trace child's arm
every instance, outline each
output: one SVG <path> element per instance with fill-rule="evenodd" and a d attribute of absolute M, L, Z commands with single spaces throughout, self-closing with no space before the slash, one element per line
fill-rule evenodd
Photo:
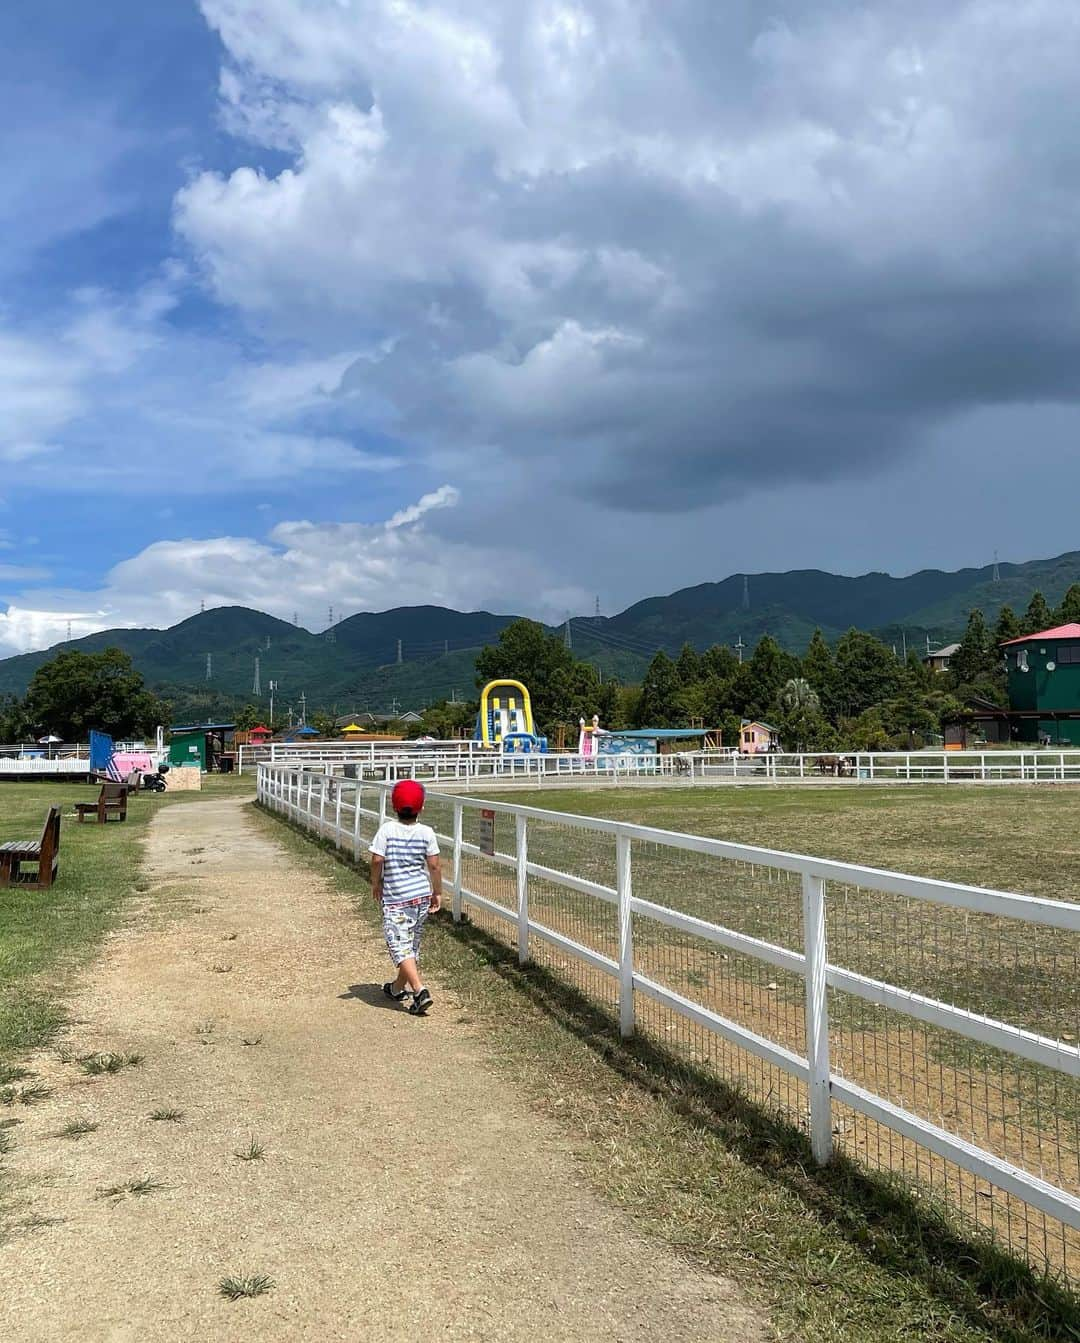
<path fill-rule="evenodd" d="M 441 909 L 442 886 L 442 877 L 440 855 L 436 854 L 427 856 L 427 864 L 431 886 L 430 912 L 437 912 Z"/>
<path fill-rule="evenodd" d="M 383 881 L 385 862 L 385 857 L 373 853 L 370 854 L 371 884 L 372 895 L 376 903 L 381 903 L 383 891 Z"/>

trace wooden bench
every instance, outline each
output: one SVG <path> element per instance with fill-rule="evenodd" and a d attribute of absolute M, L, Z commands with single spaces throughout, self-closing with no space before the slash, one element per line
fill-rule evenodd
<path fill-rule="evenodd" d="M 56 879 L 59 857 L 61 813 L 59 807 L 53 805 L 48 811 L 40 840 L 13 840 L 0 843 L 0 886 L 25 885 L 39 888 L 51 886 Z M 37 871 L 33 874 L 24 874 L 21 870 L 21 865 L 26 862 L 37 863 Z"/>
<path fill-rule="evenodd" d="M 123 783 L 107 782 L 102 785 L 97 802 L 75 803 L 75 810 L 79 823 L 83 822 L 86 815 L 96 816 L 97 823 L 104 824 L 111 815 L 120 821 L 126 821 L 129 786 Z"/>

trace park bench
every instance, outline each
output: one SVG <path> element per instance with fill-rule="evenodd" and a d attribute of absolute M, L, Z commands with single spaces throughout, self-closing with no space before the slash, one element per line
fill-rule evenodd
<path fill-rule="evenodd" d="M 56 879 L 59 857 L 61 813 L 59 807 L 53 805 L 48 811 L 40 840 L 13 840 L 0 843 L 0 886 L 23 885 L 35 886 L 39 888 L 51 886 Z M 24 874 L 21 870 L 21 865 L 26 862 L 37 863 L 37 874 Z"/>
<path fill-rule="evenodd" d="M 80 824 L 86 815 L 95 815 L 98 824 L 104 824 L 112 814 L 120 821 L 125 821 L 127 813 L 127 800 L 129 789 L 125 783 L 107 782 L 102 785 L 97 802 L 75 803 L 75 811 Z"/>

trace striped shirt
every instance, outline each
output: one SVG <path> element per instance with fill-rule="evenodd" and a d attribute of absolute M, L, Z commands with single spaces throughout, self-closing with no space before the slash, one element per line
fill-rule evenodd
<path fill-rule="evenodd" d="M 421 902 L 430 898 L 431 888 L 427 866 L 427 858 L 440 853 L 434 830 L 429 826 L 418 823 L 407 824 L 397 820 L 388 820 L 380 826 L 369 847 L 369 852 L 385 859 L 382 901 L 383 905 Z"/>

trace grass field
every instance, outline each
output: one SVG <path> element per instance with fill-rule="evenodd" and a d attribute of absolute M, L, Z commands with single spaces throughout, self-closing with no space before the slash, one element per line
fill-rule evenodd
<path fill-rule="evenodd" d="M 771 1305 L 778 1338 L 831 1343 L 1080 1339 L 1080 1309 L 1072 1298 L 957 1224 L 945 1203 L 864 1158 L 814 1170 L 804 1135 L 778 1090 L 761 1093 L 761 1072 L 739 1072 L 740 1061 L 710 1047 L 671 1016 L 639 1015 L 639 1036 L 624 1046 L 617 1041 L 611 981 L 533 940 L 534 964 L 518 967 L 511 927 L 476 911 L 472 921 L 456 927 L 438 919 L 429 940 L 428 967 L 464 1003 L 464 1017 L 483 1024 L 498 1061 L 580 1140 L 583 1162 L 598 1185 L 657 1233 L 718 1270 L 738 1277 Z M 1032 862 L 1038 869 L 1026 889 L 1069 897 L 1075 851 L 1059 864 L 1080 796 L 1048 789 L 985 792 L 810 790 L 736 790 L 531 792 L 498 799 L 600 815 L 967 881 L 1006 886 Z M 786 1014 L 798 1013 L 798 987 L 735 956 L 696 957 L 683 948 L 651 967 L 672 986 L 734 1010 L 729 1014 L 778 1038 Z M 702 869 L 681 873 L 700 912 L 741 911 L 766 924 L 792 903 L 793 892 L 733 866 L 734 895 Z M 611 954 L 609 921 L 573 894 L 530 880 L 530 910 L 535 917 Z M 530 827 L 530 858 L 611 883 L 614 870 L 605 845 L 589 852 L 578 832 L 557 825 Z M 465 881 L 501 904 L 513 905 L 513 871 L 469 859 Z M 309 840 L 295 834 L 289 842 L 305 848 L 357 897 L 361 917 L 375 919 L 357 873 L 316 855 Z M 995 1081 L 998 1091 L 1023 1096 L 1024 1078 L 1013 1074 Z M 498 818 L 498 849 L 513 850 L 513 824 Z M 876 1023 L 862 1020 L 849 1033 L 851 1039 L 874 1040 Z M 949 1056 L 934 1074 L 935 1082 L 971 1059 Z M 635 946 L 646 958 L 662 952 L 635 928 Z M 914 1059 L 908 1032 L 901 1076 Z M 429 819 L 444 829 L 437 802 Z M 635 848 L 636 873 L 648 866 Z"/>
<path fill-rule="evenodd" d="M 58 882 L 49 888 L 0 887 L 0 1064 L 18 1051 L 44 1044 L 63 1021 L 67 977 L 122 914 L 125 904 L 143 884 L 139 876 L 140 846 L 149 820 L 161 806 L 182 805 L 207 793 L 140 794 L 130 799 L 126 823 L 76 824 L 71 805 L 97 797 L 98 786 L 58 783 L 28 784 L 0 782 L 0 840 L 38 838 L 47 808 L 57 803 L 63 808 Z M 252 780 L 213 775 L 204 782 L 211 791 L 251 792 Z"/>

